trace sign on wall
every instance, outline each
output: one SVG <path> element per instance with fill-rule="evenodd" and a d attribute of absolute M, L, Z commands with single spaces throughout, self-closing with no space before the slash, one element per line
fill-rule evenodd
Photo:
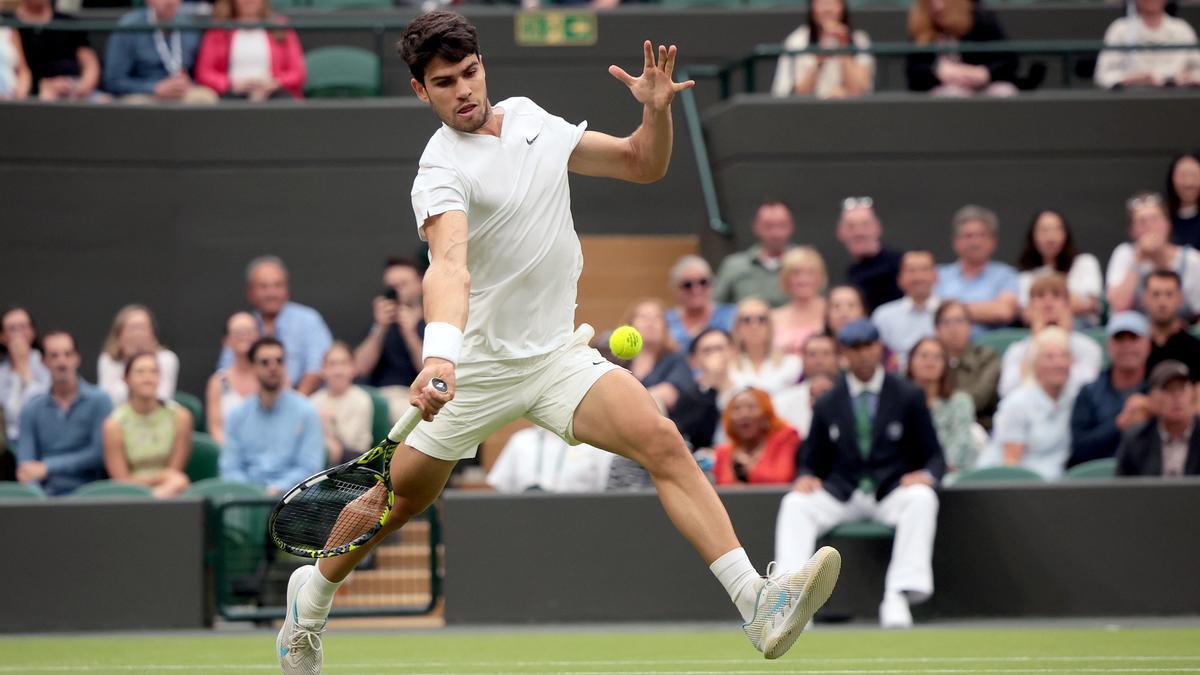
<path fill-rule="evenodd" d="M 596 44 L 598 31 L 598 21 L 595 12 L 550 10 L 544 11 L 535 10 L 518 12 L 514 17 L 515 41 L 520 46 L 589 46 Z"/>

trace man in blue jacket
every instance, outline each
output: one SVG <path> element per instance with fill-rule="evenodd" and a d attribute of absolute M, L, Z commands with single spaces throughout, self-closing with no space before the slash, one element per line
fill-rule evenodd
<path fill-rule="evenodd" d="M 1108 343 L 1107 347 L 1111 365 L 1098 378 L 1081 389 L 1075 401 L 1071 418 L 1071 455 L 1068 461 L 1069 466 L 1093 460 L 1113 457 L 1121 441 L 1123 432 L 1144 422 L 1153 415 L 1146 387 L 1147 360 L 1151 350 L 1150 327 L 1148 319 L 1137 312 L 1127 311 L 1112 315 L 1107 326 Z"/>
<path fill-rule="evenodd" d="M 200 31 L 173 28 L 148 31 L 117 31 L 108 39 L 104 69 L 104 90 L 133 102 L 173 101 L 187 103 L 216 103 L 218 98 L 215 92 L 194 82 L 189 75 L 194 66 L 201 39 Z M 190 21 L 191 12 L 181 6 L 180 0 L 146 0 L 147 7 L 133 10 L 120 18 L 121 26 L 152 26 Z"/>
<path fill-rule="evenodd" d="M 843 523 L 870 519 L 896 528 L 896 535 L 879 613 L 883 627 L 909 627 L 913 623 L 908 603 L 926 601 L 933 593 L 932 556 L 938 508 L 936 488 L 944 472 L 944 460 L 923 392 L 908 382 L 883 371 L 883 349 L 877 329 L 868 319 L 858 319 L 842 327 L 836 335 L 850 369 L 815 403 L 810 431 L 800 450 L 799 477 L 783 500 L 776 524 L 776 557 L 781 570 L 798 569 L 811 556 L 820 535 Z"/>

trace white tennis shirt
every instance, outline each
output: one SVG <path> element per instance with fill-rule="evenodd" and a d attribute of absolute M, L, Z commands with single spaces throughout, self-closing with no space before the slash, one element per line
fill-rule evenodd
<path fill-rule="evenodd" d="M 494 114 L 502 114 L 501 137 L 461 132 L 444 125 L 431 137 L 422 155 L 411 196 L 420 236 L 425 240 L 424 224 L 430 217 L 456 209 L 466 212 L 468 223 L 468 269 L 471 276 L 469 310 L 460 362 L 518 359 L 545 354 L 565 344 L 573 333 L 578 281 L 583 262 L 580 244 L 572 222 L 567 166 L 569 157 L 587 127 L 585 121 L 576 126 L 546 112 L 527 98 L 514 97 L 494 105 Z"/>

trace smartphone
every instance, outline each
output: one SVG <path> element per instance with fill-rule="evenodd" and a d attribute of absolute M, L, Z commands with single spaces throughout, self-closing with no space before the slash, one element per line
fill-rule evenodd
<path fill-rule="evenodd" d="M 398 294 L 395 288 L 389 287 L 383 292 L 383 297 L 389 300 L 394 302 L 398 300 Z"/>

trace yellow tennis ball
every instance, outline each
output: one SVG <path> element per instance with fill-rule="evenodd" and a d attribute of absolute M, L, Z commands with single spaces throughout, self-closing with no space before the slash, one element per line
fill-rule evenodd
<path fill-rule="evenodd" d="M 627 360 L 633 358 L 639 354 L 643 345 L 642 335 L 634 328 L 628 325 L 623 325 L 613 331 L 609 343 L 612 353 L 619 358 Z"/>

